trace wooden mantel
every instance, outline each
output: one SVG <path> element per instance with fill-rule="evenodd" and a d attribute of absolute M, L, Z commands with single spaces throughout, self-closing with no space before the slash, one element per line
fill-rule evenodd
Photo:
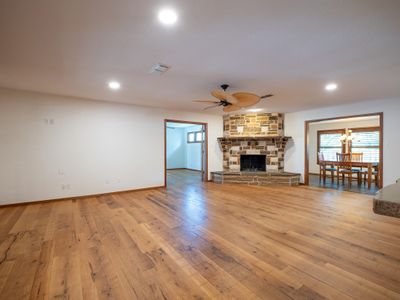
<path fill-rule="evenodd" d="M 219 142 L 235 140 L 236 141 L 261 141 L 276 140 L 280 140 L 287 141 L 292 138 L 289 136 L 231 136 L 227 137 L 219 137 L 217 138 Z"/>

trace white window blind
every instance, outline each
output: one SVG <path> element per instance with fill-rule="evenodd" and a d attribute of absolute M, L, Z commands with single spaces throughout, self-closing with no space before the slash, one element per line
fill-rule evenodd
<path fill-rule="evenodd" d="M 354 137 L 352 143 L 352 152 L 363 153 L 363 162 L 379 162 L 379 142 L 380 144 L 379 131 L 377 130 L 372 130 L 370 131 L 357 131 L 353 132 Z"/>
<path fill-rule="evenodd" d="M 320 133 L 319 136 L 319 150 L 323 155 L 325 160 L 332 161 L 336 161 L 336 153 L 342 153 L 342 144 L 340 140 L 342 133 Z"/>

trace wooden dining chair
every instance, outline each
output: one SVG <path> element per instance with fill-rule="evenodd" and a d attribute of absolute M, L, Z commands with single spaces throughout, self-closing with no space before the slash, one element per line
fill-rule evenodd
<path fill-rule="evenodd" d="M 319 171 L 319 179 L 320 183 L 322 178 L 323 180 L 324 185 L 326 181 L 326 172 L 330 172 L 331 176 L 331 182 L 334 183 L 334 180 L 336 168 L 329 166 L 325 163 L 325 159 L 323 154 L 322 152 L 318 152 Z"/>
<path fill-rule="evenodd" d="M 340 176 L 342 179 L 343 184 L 345 183 L 345 179 L 347 174 L 349 184 L 351 187 L 353 178 L 353 174 L 357 174 L 357 181 L 360 186 L 361 184 L 361 172 L 359 168 L 353 168 L 352 163 L 352 158 L 351 153 L 336 153 L 337 161 L 338 161 L 337 168 L 337 175 L 338 185 L 340 182 Z"/>
<path fill-rule="evenodd" d="M 352 162 L 363 162 L 363 153 L 351 153 L 351 158 Z M 372 172 L 372 178 L 375 183 L 376 186 L 379 187 L 379 174 L 378 170 L 374 169 Z M 361 176 L 363 177 L 363 181 L 364 185 L 366 184 L 368 177 L 368 170 L 362 169 L 364 168 L 360 168 Z"/>
<path fill-rule="evenodd" d="M 351 155 L 351 161 L 354 162 L 362 162 L 363 160 L 363 154 L 362 152 L 358 153 L 352 152 Z"/>
<path fill-rule="evenodd" d="M 354 162 L 362 162 L 363 160 L 363 154 L 361 151 L 360 153 L 352 152 L 351 155 L 351 161 Z M 358 167 L 354 168 L 353 166 L 353 169 L 356 169 L 360 171 L 360 172 L 364 172 L 363 171 L 362 167 Z"/>
<path fill-rule="evenodd" d="M 379 183 L 380 181 L 379 172 L 377 168 L 373 168 L 371 176 L 372 177 L 371 180 L 372 181 L 374 182 L 376 187 L 380 188 Z M 368 181 L 368 170 L 364 170 L 360 173 L 362 173 L 363 179 L 363 183 L 365 186 Z"/>

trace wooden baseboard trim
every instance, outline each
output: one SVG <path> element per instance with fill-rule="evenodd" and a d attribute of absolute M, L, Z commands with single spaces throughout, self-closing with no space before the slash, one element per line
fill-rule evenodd
<path fill-rule="evenodd" d="M 201 170 L 194 169 L 188 168 L 185 169 L 187 170 L 199 172 L 201 172 Z"/>
<path fill-rule="evenodd" d="M 42 204 L 50 202 L 61 201 L 74 200 L 78 200 L 84 198 L 97 197 L 107 195 L 118 194 L 132 192 L 136 192 L 148 190 L 165 188 L 164 184 L 163 186 L 157 186 L 142 188 L 126 190 L 96 194 L 93 194 L 78 196 L 59 198 L 42 200 L 38 200 L 29 202 L 25 202 L 15 203 L 0 205 L 0 209 L 3 208 L 19 206 L 23 206 L 33 204 Z"/>
<path fill-rule="evenodd" d="M 167 169 L 167 171 L 172 170 L 188 170 L 192 171 L 201 172 L 201 170 L 194 169 L 188 168 L 170 168 L 172 169 Z"/>
<path fill-rule="evenodd" d="M 319 174 L 317 173 L 309 173 L 309 175 L 319 176 Z M 326 177 L 329 178 L 331 177 L 330 172 L 329 170 L 329 175 L 327 170 Z M 337 175 L 334 175 L 335 178 Z"/>

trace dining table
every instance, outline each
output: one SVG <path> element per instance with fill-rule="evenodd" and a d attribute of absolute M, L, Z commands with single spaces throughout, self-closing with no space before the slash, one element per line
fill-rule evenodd
<path fill-rule="evenodd" d="M 368 189 L 372 188 L 371 187 L 372 179 L 372 175 L 374 168 L 380 175 L 380 170 L 379 168 L 380 166 L 378 162 L 368 162 L 352 161 L 351 163 L 352 167 L 364 168 L 367 169 L 367 179 Z M 337 161 L 320 161 L 319 164 L 323 164 L 324 166 L 328 166 L 333 167 L 343 165 L 343 162 Z M 324 179 L 326 176 L 326 168 L 323 168 L 323 173 Z M 379 188 L 379 181 L 377 181 L 377 185 Z"/>

